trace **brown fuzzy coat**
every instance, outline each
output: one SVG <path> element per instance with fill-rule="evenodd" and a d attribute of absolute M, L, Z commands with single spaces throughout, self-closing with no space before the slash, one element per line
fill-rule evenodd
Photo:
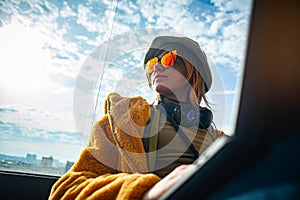
<path fill-rule="evenodd" d="M 157 176 L 148 172 L 146 157 L 143 145 L 141 138 L 146 124 L 149 119 L 150 113 L 150 106 L 142 97 L 124 98 L 114 92 L 107 97 L 105 104 L 105 115 L 94 125 L 88 146 L 82 151 L 77 161 L 70 170 L 57 181 L 52 187 L 49 199 L 123 199 L 141 199 L 144 193 L 161 179 Z"/>

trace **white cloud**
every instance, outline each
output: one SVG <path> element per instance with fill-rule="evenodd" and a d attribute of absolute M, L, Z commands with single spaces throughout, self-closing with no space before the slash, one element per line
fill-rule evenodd
<path fill-rule="evenodd" d="M 217 18 L 213 20 L 211 20 L 211 24 L 209 28 L 208 29 L 207 34 L 213 36 L 213 35 L 217 36 L 219 30 L 220 31 L 222 29 L 224 22 L 225 19 L 221 17 L 219 18 Z"/>
<path fill-rule="evenodd" d="M 2 111 L 0 114 L 0 121 L 7 123 L 12 123 L 17 124 L 21 126 L 26 127 L 29 129 L 41 129 L 49 131 L 57 131 L 74 132 L 74 129 L 70 129 L 69 127 L 73 127 L 69 124 L 73 124 L 73 119 L 69 117 L 69 114 L 65 113 L 61 113 L 53 112 L 53 110 L 49 111 L 48 109 L 38 108 L 34 105 L 34 107 L 26 106 L 18 104 L 8 104 L 4 105 L 1 105 L 0 108 Z"/>
<path fill-rule="evenodd" d="M 59 12 L 62 18 L 63 17 L 73 17 L 77 15 L 78 14 L 74 11 L 72 9 L 68 4 L 67 2 L 64 2 L 64 5 L 63 10 L 62 8 Z"/>
<path fill-rule="evenodd" d="M 104 24 L 99 24 L 95 23 L 96 18 L 97 20 L 97 15 L 92 12 L 91 12 L 90 8 L 85 6 L 81 4 L 80 4 L 77 9 L 78 9 L 77 19 L 77 23 L 83 25 L 87 30 L 91 32 L 95 32 L 99 30 L 100 30 L 100 27 Z"/>
<path fill-rule="evenodd" d="M 118 6 L 117 13 L 125 13 L 127 14 L 118 15 L 119 19 L 116 19 L 116 21 L 123 21 L 123 23 L 127 24 L 131 23 L 132 24 L 138 24 L 141 22 L 140 11 L 139 13 L 139 8 L 138 6 L 133 4 L 133 2 L 127 1 L 123 1 L 125 2 L 120 2 L 120 5 Z M 124 3 L 125 5 L 122 4 Z"/>
<path fill-rule="evenodd" d="M 228 1 L 220 0 L 211 0 L 212 3 L 221 10 L 237 11 L 244 12 L 248 12 L 249 8 L 249 4 L 250 5 L 252 4 L 252 0 L 246 0 L 242 1 L 238 0 L 226 0 Z"/>
<path fill-rule="evenodd" d="M 176 24 L 187 17 L 188 17 L 189 12 L 188 14 L 185 9 L 188 5 L 188 2 L 184 1 L 176 1 L 176 3 L 173 1 L 164 1 L 160 2 L 154 1 L 139 1 L 140 11 L 143 17 L 148 20 L 148 24 L 145 25 L 148 26 L 154 25 L 158 28 L 174 28 Z"/>

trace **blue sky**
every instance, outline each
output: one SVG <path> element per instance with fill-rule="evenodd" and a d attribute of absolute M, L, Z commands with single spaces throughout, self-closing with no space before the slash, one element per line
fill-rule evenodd
<path fill-rule="evenodd" d="M 131 1 L 90 0 L 86 1 L 34 0 L 23 1 L 19 0 L 5 0 L 0 2 L 0 113 L 0 153 L 24 156 L 28 153 L 35 153 L 39 156 L 52 156 L 61 160 L 75 160 L 83 146 L 93 120 L 101 116 L 103 98 L 109 91 L 117 91 L 126 95 L 139 94 L 147 97 L 151 101 L 151 92 L 144 83 L 145 78 L 141 69 L 142 59 L 148 45 L 155 36 L 162 34 L 184 35 L 190 37 L 198 42 L 211 60 L 214 76 L 214 85 L 208 96 L 213 105 L 217 127 L 229 133 L 233 133 L 235 115 L 238 104 L 239 91 L 244 62 L 251 5 L 251 1 L 226 0 L 178 1 L 153 1 L 149 0 Z M 78 103 L 91 103 L 86 106 Z M 79 124 L 82 119 L 85 123 Z"/>

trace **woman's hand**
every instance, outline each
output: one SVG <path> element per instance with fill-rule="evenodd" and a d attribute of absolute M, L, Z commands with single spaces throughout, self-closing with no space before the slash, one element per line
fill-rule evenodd
<path fill-rule="evenodd" d="M 193 165 L 180 165 L 180 166 L 176 168 L 169 174 L 160 181 L 149 190 L 147 191 L 143 197 L 143 200 L 155 200 L 162 196 L 162 195 L 184 176 L 187 172 L 196 167 Z"/>

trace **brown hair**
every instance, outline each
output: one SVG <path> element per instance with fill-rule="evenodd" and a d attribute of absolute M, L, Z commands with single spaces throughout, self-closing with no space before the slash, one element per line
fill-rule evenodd
<path fill-rule="evenodd" d="M 210 108 L 209 103 L 205 95 L 205 85 L 204 80 L 198 71 L 198 70 L 187 61 L 183 59 L 183 61 L 187 71 L 187 75 L 186 77 L 189 82 L 191 85 L 192 89 L 190 92 L 189 98 L 193 106 L 200 106 L 201 101 L 203 98 L 204 103 Z"/>

